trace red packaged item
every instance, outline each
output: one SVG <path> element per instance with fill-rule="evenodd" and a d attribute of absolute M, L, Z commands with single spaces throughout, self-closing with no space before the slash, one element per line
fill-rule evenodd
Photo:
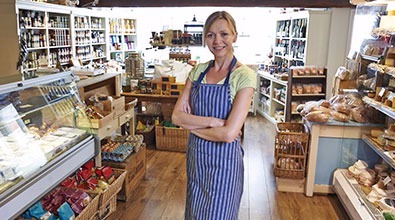
<path fill-rule="evenodd" d="M 80 189 L 85 190 L 89 190 L 90 189 L 87 183 L 85 182 L 80 182 L 79 184 L 78 182 L 77 188 Z"/>
<path fill-rule="evenodd" d="M 74 212 L 75 213 L 80 214 L 84 208 L 80 202 L 78 201 L 77 201 L 73 203 L 72 202 L 71 207 Z"/>
<path fill-rule="evenodd" d="M 115 177 L 112 169 L 110 169 L 112 168 L 107 166 L 102 169 L 102 174 L 105 179 L 106 179 L 109 184 L 111 184 L 115 179 Z"/>
<path fill-rule="evenodd" d="M 63 181 L 62 181 L 60 185 L 63 187 L 69 188 L 73 188 L 77 186 L 77 182 L 76 182 L 74 177 L 69 177 L 67 178 Z"/>
<path fill-rule="evenodd" d="M 95 164 L 94 165 L 94 160 L 91 160 L 87 162 L 81 167 L 83 169 L 92 170 L 92 168 L 93 168 Z"/>
<path fill-rule="evenodd" d="M 92 175 L 92 174 L 91 170 L 86 169 L 82 169 L 78 171 L 77 171 L 76 175 L 78 183 L 79 182 L 89 179 Z"/>
<path fill-rule="evenodd" d="M 94 172 L 95 172 L 97 179 L 100 179 L 104 178 L 102 173 L 102 169 L 105 167 L 97 167 Z"/>
<path fill-rule="evenodd" d="M 86 182 L 89 188 L 89 189 L 94 190 L 96 187 L 98 183 L 98 180 L 96 178 L 92 177 L 90 177 Z"/>

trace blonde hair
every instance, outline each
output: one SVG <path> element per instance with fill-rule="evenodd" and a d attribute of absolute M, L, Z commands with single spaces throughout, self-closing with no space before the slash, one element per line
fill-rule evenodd
<path fill-rule="evenodd" d="M 235 20 L 233 18 L 228 12 L 224 11 L 217 11 L 213 13 L 206 19 L 203 32 L 205 38 L 209 30 L 214 22 L 220 19 L 224 19 L 227 22 L 232 33 L 232 34 L 237 35 L 237 32 Z"/>

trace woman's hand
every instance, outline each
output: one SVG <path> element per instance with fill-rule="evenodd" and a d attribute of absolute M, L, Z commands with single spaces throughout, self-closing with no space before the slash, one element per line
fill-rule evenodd
<path fill-rule="evenodd" d="M 191 112 L 191 108 L 188 101 L 187 101 L 183 103 L 182 106 L 182 110 L 186 113 L 190 114 Z"/>
<path fill-rule="evenodd" d="M 208 126 L 212 128 L 215 127 L 220 127 L 224 126 L 226 121 L 222 119 L 216 118 L 211 118 L 210 122 L 210 126 Z"/>

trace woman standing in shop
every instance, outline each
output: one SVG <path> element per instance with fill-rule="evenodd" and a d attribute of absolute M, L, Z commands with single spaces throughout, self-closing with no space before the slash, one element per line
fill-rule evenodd
<path fill-rule="evenodd" d="M 243 152 L 240 141 L 241 129 L 248 113 L 253 93 L 256 86 L 256 76 L 253 70 L 237 61 L 233 53 L 233 44 L 237 39 L 237 32 L 235 22 L 231 15 L 224 11 L 218 11 L 210 15 L 205 22 L 204 31 L 204 42 L 214 56 L 214 60 L 199 64 L 190 72 L 183 92 L 176 103 L 172 117 L 173 123 L 191 131 L 188 142 L 187 151 L 187 193 L 185 215 L 185 219 L 227 219 L 237 219 L 243 188 L 244 173 L 243 160 Z"/>

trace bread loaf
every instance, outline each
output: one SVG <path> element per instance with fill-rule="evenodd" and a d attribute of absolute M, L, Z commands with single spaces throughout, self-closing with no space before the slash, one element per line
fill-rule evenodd
<path fill-rule="evenodd" d="M 348 122 L 350 117 L 349 116 L 349 115 L 339 112 L 335 111 L 332 111 L 331 114 L 333 119 L 340 122 Z"/>
<path fill-rule="evenodd" d="M 332 108 L 338 112 L 341 113 L 348 115 L 350 114 L 351 108 L 350 106 L 344 103 L 336 103 L 332 105 Z"/>
<path fill-rule="evenodd" d="M 311 122 L 327 122 L 329 120 L 330 116 L 330 114 L 328 114 L 322 111 L 313 111 L 309 113 L 305 116 L 306 120 L 310 121 Z"/>
<path fill-rule="evenodd" d="M 367 113 L 366 109 L 362 106 L 360 106 L 351 109 L 351 114 L 352 120 L 353 120 L 359 123 L 364 123 L 368 122 Z"/>

